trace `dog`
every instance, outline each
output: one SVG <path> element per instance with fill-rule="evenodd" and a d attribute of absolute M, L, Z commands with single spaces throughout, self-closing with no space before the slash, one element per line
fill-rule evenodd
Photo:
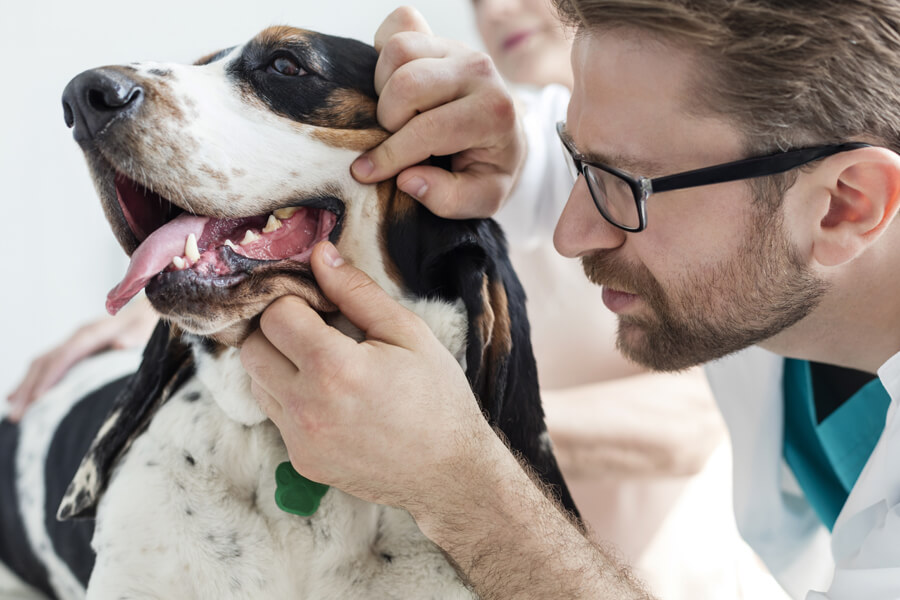
<path fill-rule="evenodd" d="M 373 78 L 377 51 L 361 42 L 288 27 L 270 27 L 245 44 L 208 55 L 192 65 L 138 63 L 87 70 L 71 81 L 62 96 L 65 120 L 84 153 L 108 222 L 131 261 L 123 280 L 108 294 L 107 308 L 114 313 L 142 289 L 161 318 L 134 373 L 135 357 L 112 353 L 85 361 L 28 413 L 19 426 L 0 422 L 0 555 L 7 575 L 50 597 L 102 599 L 135 598 L 473 598 L 473 591 L 404 510 L 363 502 L 332 487 L 311 516 L 292 515 L 275 504 L 276 469 L 289 458 L 277 430 L 256 405 L 238 357 L 240 343 L 257 327 L 260 312 L 286 293 L 302 296 L 336 328 L 360 340 L 362 336 L 319 291 L 307 260 L 314 245 L 325 238 L 397 300 L 424 319 L 462 366 L 489 422 L 577 521 L 577 511 L 555 461 L 544 423 L 522 289 L 510 266 L 502 233 L 493 220 L 447 220 L 436 217 L 390 182 L 362 186 L 349 175 L 350 162 L 388 136 L 377 124 Z"/>

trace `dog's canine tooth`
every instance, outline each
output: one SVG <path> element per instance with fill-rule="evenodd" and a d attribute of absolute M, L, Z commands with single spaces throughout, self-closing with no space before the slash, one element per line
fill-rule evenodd
<path fill-rule="evenodd" d="M 282 227 L 281 221 L 273 215 L 269 216 L 267 223 L 263 229 L 263 233 L 270 233 Z"/>
<path fill-rule="evenodd" d="M 226 239 L 224 245 L 236 251 L 237 247 L 230 239 Z"/>
<path fill-rule="evenodd" d="M 186 264 L 183 258 L 181 257 L 176 256 L 172 258 L 172 262 L 176 269 L 181 270 L 185 268 Z"/>
<path fill-rule="evenodd" d="M 251 230 L 247 230 L 244 239 L 239 243 L 243 246 L 253 242 L 257 240 L 260 236 Z"/>
<path fill-rule="evenodd" d="M 200 257 L 199 251 L 195 234 L 192 233 L 187 236 L 185 247 L 185 257 L 192 262 L 196 262 Z"/>
<path fill-rule="evenodd" d="M 287 207 L 285 208 L 281 208 L 273 211 L 273 215 L 278 219 L 284 220 L 288 219 L 296 213 L 300 209 L 296 207 Z"/>

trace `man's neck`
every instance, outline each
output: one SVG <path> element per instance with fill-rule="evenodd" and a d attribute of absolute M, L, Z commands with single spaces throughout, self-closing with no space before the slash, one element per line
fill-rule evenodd
<path fill-rule="evenodd" d="M 897 258 L 900 254 L 900 223 L 894 223 L 892 232 L 884 233 L 885 239 L 852 262 L 822 272 L 832 285 L 819 306 L 804 319 L 761 344 L 764 348 L 788 357 L 804 359 L 875 373 L 880 366 L 900 350 L 900 271 Z"/>

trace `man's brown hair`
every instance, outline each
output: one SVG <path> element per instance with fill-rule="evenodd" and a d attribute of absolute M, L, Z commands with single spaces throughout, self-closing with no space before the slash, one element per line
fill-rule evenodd
<path fill-rule="evenodd" d="M 900 152 L 900 0 L 554 0 L 561 18 L 582 33 L 622 27 L 650 32 L 697 52 L 702 62 L 698 66 L 697 95 L 705 105 L 701 108 L 733 119 L 745 134 L 748 152 L 759 153 L 804 146 L 855 140 L 872 141 Z"/>

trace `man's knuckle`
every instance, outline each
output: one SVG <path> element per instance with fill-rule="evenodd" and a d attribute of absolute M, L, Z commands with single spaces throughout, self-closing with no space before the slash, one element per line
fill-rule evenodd
<path fill-rule="evenodd" d="M 493 124 L 496 129 L 505 131 L 515 124 L 516 120 L 516 114 L 515 105 L 509 94 L 504 89 L 494 89 L 485 97 L 486 110 L 487 114 L 491 115 Z"/>
<path fill-rule="evenodd" d="M 467 71 L 472 77 L 481 78 L 494 78 L 496 74 L 496 69 L 493 61 L 489 55 L 483 52 L 472 52 L 468 57 L 466 61 L 466 67 Z"/>
<path fill-rule="evenodd" d="M 392 102 L 406 104 L 413 102 L 418 95 L 420 90 L 420 79 L 415 70 L 409 65 L 405 65 L 394 72 L 389 82 L 390 88 L 390 93 Z"/>
<path fill-rule="evenodd" d="M 399 32 L 389 37 L 385 43 L 381 53 L 383 58 L 396 67 L 399 67 L 407 63 L 416 58 L 415 52 L 414 33 L 410 32 Z"/>

